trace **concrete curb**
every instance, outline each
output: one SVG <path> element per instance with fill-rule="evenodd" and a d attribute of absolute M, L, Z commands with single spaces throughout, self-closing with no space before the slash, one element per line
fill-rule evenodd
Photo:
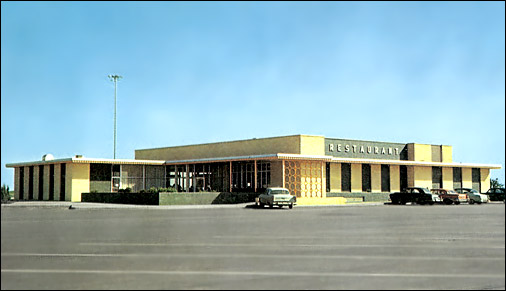
<path fill-rule="evenodd" d="M 235 208 L 256 208 L 254 202 L 237 204 L 224 204 L 202 205 L 142 205 L 120 204 L 98 203 L 85 202 L 51 201 L 18 201 L 5 204 L 1 204 L 1 208 L 8 207 L 29 207 L 52 208 L 69 208 L 71 205 L 73 209 L 161 209 L 165 210 L 176 209 L 212 209 Z M 384 205 L 384 202 L 366 202 L 362 203 L 343 204 L 329 205 L 299 205 L 293 207 L 295 208 L 320 207 L 335 207 L 366 206 L 373 206 Z"/>

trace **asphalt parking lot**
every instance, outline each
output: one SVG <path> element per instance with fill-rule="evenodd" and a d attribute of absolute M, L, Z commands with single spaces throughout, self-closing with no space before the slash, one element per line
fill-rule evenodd
<path fill-rule="evenodd" d="M 1 289 L 349 289 L 505 289 L 505 206 L 502 202 L 478 205 L 423 206 L 417 205 L 376 205 L 361 207 L 295 207 L 291 209 L 259 209 L 254 207 L 202 208 L 119 208 L 115 209 L 52 207 L 1 207 Z"/>

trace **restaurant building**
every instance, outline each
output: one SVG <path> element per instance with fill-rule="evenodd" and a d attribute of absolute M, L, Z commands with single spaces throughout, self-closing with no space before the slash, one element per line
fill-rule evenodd
<path fill-rule="evenodd" d="M 81 201 L 81 194 L 92 191 L 103 192 L 115 192 L 129 187 L 135 192 L 152 188 L 174 187 L 179 192 L 260 192 L 269 187 L 284 187 L 301 199 L 320 199 L 332 197 L 354 197 L 363 201 L 387 201 L 389 193 L 411 186 L 452 189 L 463 187 L 473 188 L 483 193 L 490 188 L 490 169 L 500 169 L 501 165 L 452 162 L 452 147 L 447 145 L 435 145 L 411 143 L 396 143 L 341 139 L 310 135 L 293 135 L 287 136 L 149 149 L 135 150 L 135 159 L 97 159 L 78 156 L 58 160 L 46 155 L 41 161 L 6 164 L 15 170 L 15 200 L 42 200 Z"/>

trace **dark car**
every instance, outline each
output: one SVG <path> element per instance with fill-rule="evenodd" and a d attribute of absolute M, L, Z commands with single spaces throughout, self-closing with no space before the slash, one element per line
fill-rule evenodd
<path fill-rule="evenodd" d="M 420 187 L 407 187 L 406 189 L 400 192 L 397 192 L 390 194 L 390 199 L 392 202 L 392 204 L 400 204 L 402 205 L 408 202 L 421 204 L 425 204 L 427 203 L 432 205 L 436 202 L 442 202 L 439 196 L 435 194 L 431 193 L 429 189 Z"/>
<path fill-rule="evenodd" d="M 487 194 L 489 197 L 491 201 L 505 201 L 505 188 L 491 188 L 484 194 Z"/>

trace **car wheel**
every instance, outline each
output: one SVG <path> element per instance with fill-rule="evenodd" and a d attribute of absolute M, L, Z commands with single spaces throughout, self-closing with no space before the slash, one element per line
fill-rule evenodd
<path fill-rule="evenodd" d="M 269 204 L 269 207 L 272 208 L 273 208 L 274 205 L 273 204 Z"/>
<path fill-rule="evenodd" d="M 459 205 L 460 203 L 460 201 L 455 201 L 455 203 L 454 201 L 455 205 Z"/>
<path fill-rule="evenodd" d="M 406 201 L 402 200 L 400 200 L 399 204 L 401 205 L 405 205 L 406 203 Z"/>
<path fill-rule="evenodd" d="M 434 205 L 434 201 L 429 201 L 430 206 L 431 205 Z"/>
<path fill-rule="evenodd" d="M 290 204 L 289 207 L 289 209 L 292 209 L 293 208 L 293 204 Z"/>
<path fill-rule="evenodd" d="M 474 200 L 469 200 L 469 204 L 474 204 Z"/>
<path fill-rule="evenodd" d="M 477 202 L 477 204 L 481 204 L 483 202 L 479 201 L 481 202 Z"/>
<path fill-rule="evenodd" d="M 265 204 L 261 202 L 259 202 L 259 207 L 262 208 L 263 208 Z"/>

